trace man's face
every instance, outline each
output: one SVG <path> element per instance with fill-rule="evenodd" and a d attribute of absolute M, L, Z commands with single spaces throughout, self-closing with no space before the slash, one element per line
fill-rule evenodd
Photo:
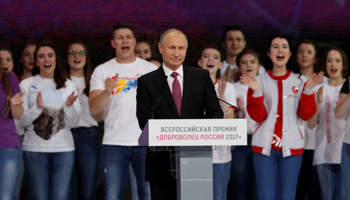
<path fill-rule="evenodd" d="M 162 54 L 163 61 L 166 67 L 167 67 L 174 71 L 180 67 L 184 61 L 186 56 L 187 46 L 188 46 L 186 40 L 185 36 L 183 34 L 174 32 L 176 33 L 168 33 L 164 39 L 163 44 L 160 43 L 158 44 L 160 53 Z"/>
<path fill-rule="evenodd" d="M 225 48 L 227 56 L 236 56 L 244 49 L 246 45 L 246 41 L 242 32 L 240 31 L 229 31 L 226 33 L 225 40 L 223 43 L 223 47 Z"/>
<path fill-rule="evenodd" d="M 115 47 L 117 59 L 118 61 L 122 61 L 126 60 L 131 59 L 135 56 L 134 50 L 136 45 L 136 39 L 133 34 L 133 33 L 130 29 L 124 28 L 113 31 L 115 32 L 114 33 L 114 37 L 111 41 L 111 44 L 114 49 Z"/>

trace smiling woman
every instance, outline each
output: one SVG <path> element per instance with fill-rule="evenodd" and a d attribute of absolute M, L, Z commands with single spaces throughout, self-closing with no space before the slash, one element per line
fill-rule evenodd
<path fill-rule="evenodd" d="M 316 137 L 313 163 L 316 168 L 319 180 L 321 191 L 321 195 L 322 199 L 331 199 L 335 196 L 341 197 L 338 199 L 348 199 L 339 185 L 341 185 L 341 159 L 342 146 L 345 133 L 346 120 L 346 116 L 336 118 L 336 105 L 343 100 L 339 95 L 344 84 L 348 69 L 348 61 L 345 53 L 341 49 L 334 47 L 327 50 L 322 59 L 325 71 L 329 78 L 329 80 L 320 85 L 315 88 L 317 101 L 317 112 L 308 122 L 309 128 L 314 128 L 317 124 L 315 135 Z"/>
<path fill-rule="evenodd" d="M 67 62 L 66 67 L 67 77 L 73 81 L 76 84 L 78 93 L 78 99 L 81 106 L 80 119 L 76 127 L 72 128 L 71 131 L 73 136 L 75 147 L 75 163 L 74 172 L 71 181 L 69 194 L 71 199 L 74 199 L 74 180 L 77 180 L 78 189 L 77 193 L 80 199 L 91 200 L 95 198 L 95 188 L 97 176 L 99 148 L 96 128 L 98 124 L 97 121 L 103 121 L 103 110 L 99 115 L 93 116 L 90 111 L 88 100 L 90 89 L 90 80 L 92 72 L 92 67 L 90 61 L 88 49 L 82 41 L 73 41 L 68 45 L 67 52 Z M 76 174 L 77 179 L 75 179 L 74 174 Z"/>
<path fill-rule="evenodd" d="M 74 165 L 74 143 L 70 128 L 75 127 L 79 120 L 80 104 L 76 99 L 77 90 L 75 84 L 64 77 L 62 66 L 54 44 L 49 41 L 45 41 L 38 44 L 35 54 L 35 66 L 33 70 L 33 76 L 23 80 L 20 84 L 21 89 L 24 93 L 23 97 L 24 103 L 24 112 L 23 116 L 20 120 L 21 125 L 26 128 L 26 135 L 24 138 L 23 147 L 24 155 L 23 155 L 29 187 L 32 199 L 52 199 L 56 198 L 63 199 L 67 199 L 70 180 Z"/>
<path fill-rule="evenodd" d="M 8 49 L 0 49 L 0 53 L 1 63 L 2 69 L 6 70 L 4 71 L 8 71 L 12 72 L 14 67 L 13 57 L 11 51 Z"/>
<path fill-rule="evenodd" d="M 247 103 L 247 110 L 252 119 L 257 122 L 252 142 L 253 150 L 253 160 L 256 176 L 259 199 L 275 199 L 275 194 L 280 194 L 281 196 L 276 198 L 283 199 L 294 200 L 298 177 L 301 164 L 304 144 L 303 128 L 300 124 L 300 120 L 309 120 L 315 113 L 317 109 L 314 95 L 311 89 L 323 80 L 323 72 L 315 74 L 310 78 L 302 88 L 297 88 L 300 83 L 298 75 L 293 73 L 287 69 L 287 63 L 291 55 L 290 44 L 288 38 L 284 35 L 275 35 L 271 37 L 267 54 L 270 58 L 273 64 L 272 69 L 256 78 L 253 78 L 246 75 L 241 76 L 241 82 L 249 87 Z M 281 183 L 281 192 L 275 192 L 275 182 Z M 270 177 L 277 177 L 281 180 L 276 180 Z"/>
<path fill-rule="evenodd" d="M 302 164 L 299 175 L 296 195 L 296 199 L 305 199 L 305 195 L 310 199 L 321 199 L 320 194 L 320 190 L 319 181 L 317 173 L 316 168 L 313 164 L 314 153 L 316 138 L 316 129 L 311 129 L 305 124 L 305 139 Z M 301 74 L 301 79 L 306 80 L 311 77 L 314 73 L 318 73 L 320 71 L 317 66 L 317 49 L 315 44 L 312 40 L 304 39 L 299 42 L 297 47 L 296 58 L 297 63 L 299 67 L 296 68 L 296 72 Z M 329 80 L 325 76 L 322 82 L 324 83 Z"/>
<path fill-rule="evenodd" d="M 33 69 L 35 64 L 34 61 L 34 55 L 36 47 L 36 43 L 34 42 L 28 42 L 22 46 L 19 52 L 19 66 L 17 70 L 17 74 L 19 82 L 20 82 L 24 79 L 29 77 L 33 75 L 32 72 Z"/>
<path fill-rule="evenodd" d="M 227 119 L 234 118 L 235 111 L 235 107 L 237 107 L 237 103 L 235 89 L 232 83 L 227 83 L 222 77 L 220 80 L 220 69 L 222 66 L 221 54 L 218 48 L 213 46 L 211 47 L 206 47 L 202 52 L 201 58 L 198 61 L 198 65 L 203 69 L 208 70 L 216 92 L 219 98 L 223 100 L 220 105 L 222 110 L 224 114 L 224 118 Z M 213 200 L 223 200 L 227 199 L 227 190 L 230 177 L 231 157 L 231 146 L 213 146 L 212 151 L 213 149 Z M 230 104 L 224 103 L 226 102 Z"/>

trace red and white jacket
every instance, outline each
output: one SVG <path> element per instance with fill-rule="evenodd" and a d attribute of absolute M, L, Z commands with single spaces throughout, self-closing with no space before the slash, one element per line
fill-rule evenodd
<path fill-rule="evenodd" d="M 308 95 L 302 92 L 305 85 L 304 81 L 295 74 L 289 71 L 283 76 L 274 77 L 272 73 L 269 69 L 268 73 L 265 73 L 256 78 L 260 84 L 261 88 L 262 89 L 254 92 L 252 89 L 248 89 L 247 110 L 252 119 L 257 122 L 255 131 L 253 135 L 252 144 L 254 153 L 260 153 L 269 156 L 271 149 L 282 151 L 284 157 L 295 155 L 300 155 L 303 153 L 304 141 L 304 136 L 298 124 L 299 120 L 307 121 L 314 115 L 317 109 L 315 99 L 315 95 L 310 91 L 311 95 Z"/>

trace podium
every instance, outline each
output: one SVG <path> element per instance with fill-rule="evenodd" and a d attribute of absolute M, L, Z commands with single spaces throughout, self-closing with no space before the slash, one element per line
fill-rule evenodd
<path fill-rule="evenodd" d="M 212 149 L 214 145 L 217 148 L 227 148 L 228 146 L 247 145 L 247 124 L 246 119 L 150 119 L 146 125 L 139 138 L 139 145 L 149 146 L 154 151 L 171 151 L 171 174 L 177 179 L 177 200 L 190 200 L 194 199 L 209 200 L 213 200 L 213 176 Z"/>

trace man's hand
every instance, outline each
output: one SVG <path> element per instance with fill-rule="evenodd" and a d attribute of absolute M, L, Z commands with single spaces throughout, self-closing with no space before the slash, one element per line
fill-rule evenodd
<path fill-rule="evenodd" d="M 107 89 L 105 89 L 108 94 L 112 94 L 112 93 L 118 82 L 118 78 L 119 74 L 117 73 L 114 78 L 114 79 L 108 77 L 105 81 L 105 88 Z"/>

